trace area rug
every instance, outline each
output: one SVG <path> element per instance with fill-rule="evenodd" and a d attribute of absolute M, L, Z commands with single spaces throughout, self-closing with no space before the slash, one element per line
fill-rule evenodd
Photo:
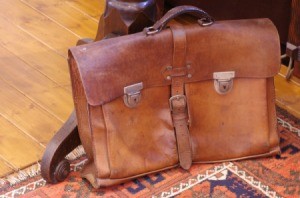
<path fill-rule="evenodd" d="M 81 179 L 79 171 L 86 160 L 85 155 L 72 162 L 72 171 L 68 178 L 64 182 L 54 185 L 46 184 L 39 174 L 35 176 L 13 185 L 3 181 L 0 187 L 0 197 L 56 197 L 62 197 L 66 198 L 71 197 L 122 197 L 205 197 L 250 197 L 289 197 L 293 198 L 300 197 L 300 121 L 279 108 L 278 113 L 278 128 L 280 136 L 280 144 L 282 152 L 281 156 L 276 156 L 271 158 L 267 158 L 214 164 L 209 164 L 193 165 L 191 169 L 187 171 L 177 168 L 146 176 L 121 185 L 96 190 L 91 187 L 85 180 Z"/>

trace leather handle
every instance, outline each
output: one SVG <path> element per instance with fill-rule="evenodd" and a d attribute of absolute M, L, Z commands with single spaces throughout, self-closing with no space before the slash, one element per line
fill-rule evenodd
<path fill-rule="evenodd" d="M 151 27 L 148 27 L 144 29 L 145 33 L 148 35 L 155 34 L 159 32 L 165 28 L 169 21 L 170 21 L 180 15 L 188 13 L 199 18 L 198 22 L 203 26 L 208 26 L 212 24 L 213 24 L 214 20 L 210 15 L 201 9 L 198 8 L 194 6 L 178 6 L 170 10 L 159 20 Z"/>

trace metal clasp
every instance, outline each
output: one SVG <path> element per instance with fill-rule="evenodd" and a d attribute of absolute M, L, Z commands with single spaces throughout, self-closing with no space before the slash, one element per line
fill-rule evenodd
<path fill-rule="evenodd" d="M 150 27 L 145 27 L 144 29 L 144 33 L 145 31 L 146 35 L 152 35 L 157 33 L 161 30 L 160 29 L 156 29 L 152 26 Z"/>
<path fill-rule="evenodd" d="M 140 101 L 141 99 L 141 92 L 140 92 L 143 88 L 143 83 L 141 82 L 136 84 L 135 84 L 124 87 L 124 98 L 123 96 L 124 103 L 127 107 L 132 108 L 136 107 Z"/>
<path fill-rule="evenodd" d="M 233 71 L 229 71 L 225 72 L 215 72 L 213 73 L 214 85 L 216 92 L 220 94 L 225 94 L 232 90 L 233 84 L 233 79 L 235 76 L 235 72 Z"/>
<path fill-rule="evenodd" d="M 203 19 L 199 19 L 198 22 L 200 25 L 204 27 L 212 25 L 214 22 L 215 21 L 211 18 L 201 18 Z"/>

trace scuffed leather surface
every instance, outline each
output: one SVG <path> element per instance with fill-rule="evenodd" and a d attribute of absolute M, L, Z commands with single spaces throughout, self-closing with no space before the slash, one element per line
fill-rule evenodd
<path fill-rule="evenodd" d="M 131 109 L 125 106 L 122 98 L 119 98 L 103 106 L 103 110 L 107 131 L 108 156 L 110 163 L 110 178 L 122 178 L 144 173 L 159 169 L 176 165 L 178 162 L 178 157 L 175 136 L 168 101 L 170 94 L 170 89 L 166 85 L 165 87 L 145 89 L 142 93 L 142 99 L 137 108 L 133 108 Z M 97 117 L 93 117 L 90 119 L 97 119 Z"/>
<path fill-rule="evenodd" d="M 69 58 L 69 67 L 72 86 L 73 99 L 75 107 L 78 126 L 78 129 L 81 142 L 89 159 L 93 161 L 93 151 L 90 145 L 92 141 L 90 126 L 90 120 L 89 118 L 87 98 L 84 91 L 82 80 L 79 75 L 77 63 L 75 62 L 73 58 Z"/>
<path fill-rule="evenodd" d="M 278 71 L 280 63 L 279 43 L 278 36 L 274 27 L 269 20 L 263 19 L 254 20 L 224 21 L 205 28 L 198 25 L 190 25 L 183 28 L 186 35 L 186 53 L 181 57 L 174 58 L 174 44 L 172 32 L 168 29 L 156 35 L 147 37 L 142 33 L 106 40 L 70 49 L 70 65 L 74 99 L 79 128 L 80 137 L 89 157 L 89 164 L 83 171 L 83 176 L 87 178 L 95 187 L 112 185 L 150 173 L 170 168 L 179 165 L 178 152 L 176 141 L 176 135 L 169 105 L 169 99 L 173 93 L 185 94 L 187 98 L 189 138 L 191 142 L 192 156 L 193 163 L 198 163 L 234 160 L 273 155 L 279 152 L 276 124 L 273 77 Z M 194 71 L 192 78 L 180 77 L 180 83 L 185 85 L 183 90 L 176 91 L 173 81 L 166 80 L 162 73 L 162 68 L 169 66 L 181 67 L 177 63 L 182 62 L 186 64 L 190 64 Z M 233 81 L 233 89 L 225 95 L 220 95 L 214 90 L 213 72 L 235 71 L 236 77 Z M 141 91 L 141 100 L 136 108 L 127 108 L 123 101 L 123 87 L 143 81 L 144 87 Z"/>
<path fill-rule="evenodd" d="M 172 54 L 173 48 L 171 31 L 168 29 L 152 36 L 147 36 L 143 33 L 139 33 L 131 35 L 100 41 L 87 45 L 78 46 L 70 49 L 70 51 L 78 65 L 79 70 L 89 105 L 100 105 L 111 101 L 123 95 L 123 87 L 140 82 L 143 82 L 145 88 L 170 85 L 170 81 L 164 79 L 161 73 L 162 68 L 172 65 Z M 250 20 L 220 21 L 208 27 L 203 27 L 197 24 L 185 26 L 185 30 L 187 35 L 187 63 L 190 63 L 194 71 L 194 76 L 185 82 L 195 82 L 212 79 L 212 73 L 220 71 L 235 71 L 238 78 L 244 77 L 257 78 L 262 78 L 271 77 L 278 73 L 280 66 L 280 57 L 279 38 L 275 27 L 269 19 L 252 19 Z"/>
<path fill-rule="evenodd" d="M 106 125 L 102 106 L 96 106 L 98 107 L 90 106 L 89 107 L 90 124 L 92 140 L 89 145 L 93 151 L 94 161 L 96 167 L 97 173 L 97 177 L 109 177 L 110 175 L 110 165 L 108 153 L 108 144 L 107 139 L 108 137 Z"/>
<path fill-rule="evenodd" d="M 266 93 L 268 89 L 266 79 L 234 79 L 233 88 L 227 95 L 219 95 L 213 88 L 213 81 L 206 81 L 198 83 L 191 83 L 186 85 L 186 89 L 190 116 L 190 126 L 189 128 L 192 142 L 193 156 L 193 161 L 221 161 L 227 159 L 234 159 L 243 156 L 249 156 L 257 154 L 261 154 L 269 152 L 270 148 L 269 141 L 269 127 L 268 116 L 274 117 L 274 114 L 269 115 L 268 110 L 267 97 Z"/>

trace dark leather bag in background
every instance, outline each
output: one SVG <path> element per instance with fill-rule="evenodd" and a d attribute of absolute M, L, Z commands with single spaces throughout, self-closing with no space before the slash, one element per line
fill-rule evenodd
<path fill-rule="evenodd" d="M 75 107 L 81 141 L 89 159 L 82 172 L 82 176 L 88 179 L 94 187 L 114 185 L 143 175 L 179 166 L 188 170 L 192 163 L 207 163 L 270 156 L 280 153 L 276 124 L 275 99 L 273 79 L 280 67 L 280 50 L 278 33 L 270 20 L 264 19 L 221 21 L 214 22 L 212 18 L 200 9 L 190 6 L 181 6 L 171 10 L 153 26 L 140 33 L 114 38 L 72 48 L 69 52 L 69 61 Z M 165 29 L 169 20 L 184 13 L 192 13 L 200 19 L 193 24 L 183 26 L 175 25 Z"/>
<path fill-rule="evenodd" d="M 274 23 L 277 28 L 279 32 L 281 42 L 285 44 L 288 40 L 288 34 L 292 9 L 291 8 L 292 4 L 292 0 L 167 0 L 166 2 L 172 6 L 187 5 L 192 5 L 203 9 L 212 15 L 217 20 L 247 19 L 260 18 L 268 18 Z"/>

